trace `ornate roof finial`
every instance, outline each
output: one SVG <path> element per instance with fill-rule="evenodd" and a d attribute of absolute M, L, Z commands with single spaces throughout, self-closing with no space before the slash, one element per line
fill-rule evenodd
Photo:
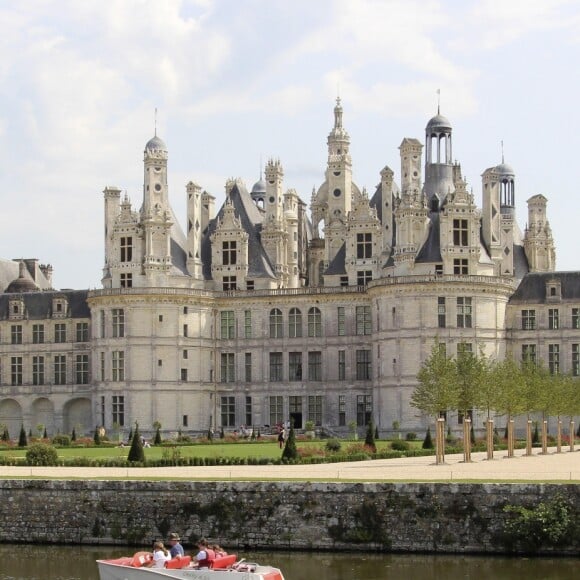
<path fill-rule="evenodd" d="M 440 112 L 440 90 L 438 87 L 437 92 L 437 105 L 438 103 L 437 113 L 439 116 Z"/>
<path fill-rule="evenodd" d="M 155 107 L 154 122 L 154 135 L 157 136 L 157 107 Z"/>
<path fill-rule="evenodd" d="M 504 144 L 502 139 L 501 142 L 501 147 L 502 161 L 502 165 L 504 162 Z"/>

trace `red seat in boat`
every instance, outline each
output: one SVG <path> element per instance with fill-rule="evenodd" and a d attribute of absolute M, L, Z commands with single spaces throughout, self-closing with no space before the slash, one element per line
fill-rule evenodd
<path fill-rule="evenodd" d="M 191 556 L 187 555 L 188 556 L 182 556 L 177 558 L 173 558 L 166 562 L 165 567 L 169 569 L 179 569 L 187 567 L 191 562 Z"/>
<path fill-rule="evenodd" d="M 224 569 L 232 565 L 236 562 L 237 558 L 236 554 L 230 554 L 225 556 L 214 559 L 212 563 L 211 568 L 216 569 Z"/>

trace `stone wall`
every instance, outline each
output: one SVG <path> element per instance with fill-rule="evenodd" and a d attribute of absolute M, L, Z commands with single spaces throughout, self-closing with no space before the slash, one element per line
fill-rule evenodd
<path fill-rule="evenodd" d="M 580 486 L 539 484 L 413 484 L 317 483 L 84 481 L 1 480 L 0 485 L 0 541 L 87 544 L 149 544 L 156 538 L 165 538 L 170 530 L 179 532 L 186 546 L 202 536 L 233 549 L 287 549 L 449 552 L 503 552 L 507 550 L 502 534 L 506 515 L 502 508 L 507 504 L 531 507 L 561 494 L 569 501 L 575 514 L 580 513 Z M 569 541 L 577 544 L 557 548 L 561 553 L 578 553 L 578 535 Z"/>

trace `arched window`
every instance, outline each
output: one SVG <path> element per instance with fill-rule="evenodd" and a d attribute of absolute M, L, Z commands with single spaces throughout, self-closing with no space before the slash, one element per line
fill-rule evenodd
<path fill-rule="evenodd" d="M 308 312 L 308 337 L 322 337 L 322 324 L 321 313 L 320 309 L 316 307 L 311 307 Z"/>
<path fill-rule="evenodd" d="M 282 312 L 278 308 L 270 310 L 270 338 L 279 338 L 283 337 L 283 323 Z"/>
<path fill-rule="evenodd" d="M 293 338 L 302 337 L 302 315 L 300 310 L 296 308 L 292 308 L 289 312 L 288 329 L 288 337 Z"/>

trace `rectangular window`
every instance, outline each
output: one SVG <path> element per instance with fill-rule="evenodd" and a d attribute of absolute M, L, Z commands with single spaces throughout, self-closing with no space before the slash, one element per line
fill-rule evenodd
<path fill-rule="evenodd" d="M 75 358 L 75 380 L 76 384 L 83 385 L 89 383 L 89 354 L 78 354 Z"/>
<path fill-rule="evenodd" d="M 356 350 L 356 380 L 371 380 L 371 351 L 367 349 L 362 350 Z"/>
<path fill-rule="evenodd" d="M 36 344 L 41 344 L 45 342 L 44 333 L 44 324 L 34 324 L 32 329 L 33 343 Z"/>
<path fill-rule="evenodd" d="M 338 426 L 346 426 L 346 395 L 339 395 L 338 400 Z"/>
<path fill-rule="evenodd" d="M 132 273 L 121 273 L 120 276 L 120 287 L 123 288 L 130 288 L 133 286 L 132 281 Z"/>
<path fill-rule="evenodd" d="M 462 219 L 453 219 L 453 242 L 455 246 L 460 246 L 464 247 L 469 245 L 468 240 L 468 220 Z"/>
<path fill-rule="evenodd" d="M 537 360 L 536 357 L 536 344 L 522 344 L 522 361 L 527 361 L 535 364 Z"/>
<path fill-rule="evenodd" d="M 341 276 L 340 279 L 340 286 L 342 287 L 346 287 L 349 285 L 349 281 L 348 276 Z"/>
<path fill-rule="evenodd" d="M 66 384 L 66 355 L 56 355 L 54 358 L 54 385 L 62 385 Z"/>
<path fill-rule="evenodd" d="M 32 356 L 32 373 L 33 385 L 44 385 L 45 379 L 44 377 L 45 373 L 45 361 L 44 356 Z"/>
<path fill-rule="evenodd" d="M 254 280 L 246 280 L 246 290 L 254 290 L 255 288 L 255 284 Z"/>
<path fill-rule="evenodd" d="M 188 350 L 184 349 L 182 353 L 182 358 L 184 359 L 188 359 Z"/>
<path fill-rule="evenodd" d="M 236 276 L 223 276 L 223 291 L 237 290 L 237 280 Z"/>
<path fill-rule="evenodd" d="M 120 262 L 131 262 L 132 258 L 133 244 L 131 235 L 128 237 L 120 237 Z"/>
<path fill-rule="evenodd" d="M 182 382 L 187 382 L 188 380 L 188 369 L 186 368 L 181 368 L 181 372 L 180 377 Z"/>
<path fill-rule="evenodd" d="M 105 338 L 106 334 L 106 332 L 105 311 L 101 309 L 100 314 L 100 338 Z"/>
<path fill-rule="evenodd" d="M 572 308 L 572 328 L 575 329 L 580 329 L 580 308 Z"/>
<path fill-rule="evenodd" d="M 236 427 L 235 414 L 235 396 L 221 396 L 221 425 L 224 427 Z"/>
<path fill-rule="evenodd" d="M 337 319 L 338 329 L 337 331 L 339 336 L 344 336 L 345 334 L 345 308 L 343 307 L 337 307 Z"/>
<path fill-rule="evenodd" d="M 234 353 L 221 353 L 221 382 L 226 383 L 235 382 L 235 360 Z"/>
<path fill-rule="evenodd" d="M 269 378 L 270 382 L 280 382 L 283 380 L 282 375 L 282 352 L 272 352 L 269 354 L 270 378 Z"/>
<path fill-rule="evenodd" d="M 101 381 L 105 381 L 105 354 L 104 352 L 100 352 L 100 379 Z"/>
<path fill-rule="evenodd" d="M 11 328 L 11 344 L 22 344 L 22 325 L 12 325 Z"/>
<path fill-rule="evenodd" d="M 125 366 L 124 351 L 112 351 L 112 380 L 116 382 L 123 381 L 125 380 L 124 376 Z"/>
<path fill-rule="evenodd" d="M 572 367 L 571 371 L 573 376 L 580 376 L 580 344 L 574 343 L 572 346 Z"/>
<path fill-rule="evenodd" d="M 319 351 L 308 352 L 308 379 L 311 381 L 322 381 L 322 353 Z"/>
<path fill-rule="evenodd" d="M 559 310 L 557 309 L 549 309 L 548 314 L 549 329 L 553 329 L 554 330 L 559 329 Z"/>
<path fill-rule="evenodd" d="M 357 285 L 360 286 L 366 286 L 372 279 L 372 272 L 371 270 L 368 270 L 364 271 L 357 271 Z"/>
<path fill-rule="evenodd" d="M 457 328 L 472 328 L 472 299 L 465 297 L 457 297 Z"/>
<path fill-rule="evenodd" d="M 338 380 L 342 381 L 346 380 L 346 350 L 338 350 Z"/>
<path fill-rule="evenodd" d="M 246 396 L 245 399 L 245 423 L 248 427 L 249 426 L 253 425 L 253 416 L 252 401 L 252 397 L 250 396 Z"/>
<path fill-rule="evenodd" d="M 468 275 L 469 271 L 468 270 L 468 260 L 466 259 L 455 259 L 453 260 L 454 270 L 454 274 L 457 275 Z"/>
<path fill-rule="evenodd" d="M 308 395 L 308 420 L 313 421 L 316 426 L 322 426 L 322 395 Z"/>
<path fill-rule="evenodd" d="M 558 374 L 560 371 L 560 353 L 559 344 L 548 344 L 548 364 L 549 370 L 551 374 Z"/>
<path fill-rule="evenodd" d="M 372 395 L 357 395 L 357 426 L 365 426 L 369 424 L 371 420 L 372 416 Z"/>
<path fill-rule="evenodd" d="M 11 357 L 11 386 L 18 386 L 22 385 L 23 381 L 23 359 L 20 355 L 16 357 Z"/>
<path fill-rule="evenodd" d="M 283 396 L 269 396 L 269 409 L 270 425 L 273 426 L 283 423 Z"/>
<path fill-rule="evenodd" d="M 252 338 L 252 314 L 251 310 L 247 310 L 245 311 L 244 312 L 244 337 L 247 339 Z"/>
<path fill-rule="evenodd" d="M 445 297 L 438 297 L 438 328 L 446 328 L 446 301 Z"/>
<path fill-rule="evenodd" d="M 183 327 L 183 337 L 188 337 L 188 324 L 184 324 Z"/>
<path fill-rule="evenodd" d="M 356 233 L 357 255 L 357 259 L 370 259 L 372 256 L 372 233 Z"/>
<path fill-rule="evenodd" d="M 89 342 L 89 327 L 88 322 L 81 322 L 76 324 L 76 342 Z"/>
<path fill-rule="evenodd" d="M 371 335 L 371 313 L 370 306 L 356 306 L 356 335 Z"/>
<path fill-rule="evenodd" d="M 252 353 L 245 353 L 245 382 L 251 382 L 252 380 Z"/>
<path fill-rule="evenodd" d="M 458 357 L 464 354 L 472 354 L 473 352 L 473 347 L 472 343 L 463 342 L 459 342 L 457 345 L 457 353 Z"/>
<path fill-rule="evenodd" d="M 183 415 L 182 420 L 182 426 L 184 427 L 188 427 L 188 415 Z"/>
<path fill-rule="evenodd" d="M 59 323 L 55 324 L 55 343 L 65 343 L 67 339 L 66 336 L 66 324 L 64 323 Z"/>
<path fill-rule="evenodd" d="M 236 241 L 223 241 L 222 244 L 222 249 L 223 265 L 235 265 L 237 262 L 237 245 Z"/>
<path fill-rule="evenodd" d="M 536 330 L 536 321 L 535 310 L 521 310 L 522 322 L 522 330 Z"/>
<path fill-rule="evenodd" d="M 302 352 L 289 352 L 289 381 L 302 381 Z"/>
<path fill-rule="evenodd" d="M 220 313 L 221 317 L 221 339 L 235 339 L 235 324 L 234 311 L 223 311 Z"/>
<path fill-rule="evenodd" d="M 116 395 L 112 395 L 112 416 L 113 424 L 116 424 L 122 427 L 125 425 L 124 400 L 124 396 Z"/>
<path fill-rule="evenodd" d="M 125 318 L 123 309 L 112 309 L 112 338 L 120 338 L 125 336 Z"/>

